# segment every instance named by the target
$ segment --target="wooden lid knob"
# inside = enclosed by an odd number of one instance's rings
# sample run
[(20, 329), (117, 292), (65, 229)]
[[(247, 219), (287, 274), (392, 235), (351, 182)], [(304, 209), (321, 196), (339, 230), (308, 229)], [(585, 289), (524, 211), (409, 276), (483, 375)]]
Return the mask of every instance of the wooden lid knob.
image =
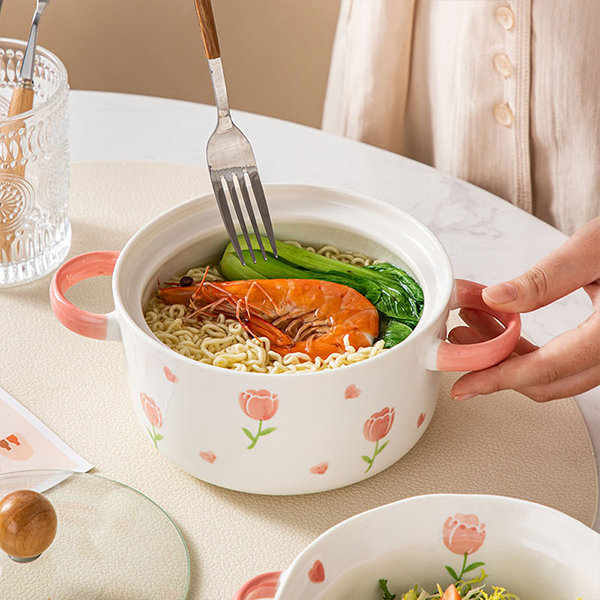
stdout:
[(33, 560), (49, 547), (55, 536), (57, 528), (57, 518), (56, 513), (51, 503), (43, 494), (30, 490), (17, 490), (5, 496), (0, 502), (0, 548), (15, 560), (22, 562)]

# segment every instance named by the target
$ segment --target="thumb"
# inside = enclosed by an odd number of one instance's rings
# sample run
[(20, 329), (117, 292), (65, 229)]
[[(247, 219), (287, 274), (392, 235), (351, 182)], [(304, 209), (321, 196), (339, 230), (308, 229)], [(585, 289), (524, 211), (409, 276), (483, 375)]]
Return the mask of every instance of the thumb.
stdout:
[(494, 309), (506, 312), (528, 312), (545, 306), (583, 286), (588, 285), (600, 277), (600, 219), (594, 219), (571, 237), (566, 243), (521, 275), (507, 282), (485, 288), (482, 295), (486, 304)]
[[(534, 310), (546, 305), (560, 297), (555, 291), (550, 273), (543, 267), (536, 265), (521, 275), (509, 281), (485, 288), (482, 295), (485, 303), (492, 308), (506, 312), (526, 312)], [(568, 290), (564, 293), (568, 293), (574, 290)]]

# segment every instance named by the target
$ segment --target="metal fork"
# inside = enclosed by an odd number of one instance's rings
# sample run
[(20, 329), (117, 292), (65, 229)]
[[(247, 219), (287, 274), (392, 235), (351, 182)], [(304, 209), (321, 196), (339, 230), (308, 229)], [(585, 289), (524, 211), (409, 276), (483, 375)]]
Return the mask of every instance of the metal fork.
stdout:
[(213, 188), (219, 209), (230, 240), (242, 264), (245, 262), (227, 200), (229, 196), (253, 262), (257, 262), (250, 240), (239, 197), (241, 195), (264, 260), (267, 259), (251, 200), (249, 190), (251, 189), (273, 252), (277, 258), (276, 243), (267, 203), (251, 146), (247, 138), (234, 124), (231, 117), (211, 0), (195, 0), (196, 8), (201, 29), (213, 87), (218, 114), (218, 124), (207, 143), (207, 160)]

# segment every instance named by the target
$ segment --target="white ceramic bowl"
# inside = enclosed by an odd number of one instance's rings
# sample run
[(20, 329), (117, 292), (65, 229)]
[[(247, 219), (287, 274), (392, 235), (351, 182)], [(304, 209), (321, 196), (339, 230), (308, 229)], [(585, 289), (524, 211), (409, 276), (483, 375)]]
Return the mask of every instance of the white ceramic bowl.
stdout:
[[(285, 573), (275, 572), (258, 576), (245, 584), (235, 596), (234, 600), (255, 600), (266, 598), (281, 600), (379, 600), (378, 579), (387, 579), (390, 591), (398, 596), (417, 584), (433, 594), (437, 582), (444, 588), (453, 581), (445, 566), (451, 567), (459, 577), (467, 551), (466, 566), (483, 561), (488, 584), (504, 587), (525, 600), (598, 600), (600, 596), (600, 535), (576, 520), (558, 511), (536, 503), (499, 496), (481, 495), (449, 495), (439, 494), (409, 498), (362, 513), (343, 522), (325, 532), (299, 554)], [(480, 573), (476, 567), (468, 575)]]
[[(446, 320), (450, 307), (484, 308), (479, 284), (454, 280), (449, 260), (437, 238), (419, 222), (394, 206), (357, 194), (320, 187), (292, 185), (265, 186), (278, 239), (295, 239), (313, 244), (330, 243), (403, 265), (418, 279), (424, 291), (425, 306), (420, 323), (406, 341), (384, 353), (348, 367), (308, 374), (262, 374), (237, 372), (202, 364), (174, 352), (156, 339), (144, 321), (142, 308), (155, 291), (158, 279), (165, 281), (190, 267), (219, 259), (227, 241), (212, 194), (180, 205), (155, 219), (134, 235), (121, 252), (94, 252), (71, 259), (57, 271), (52, 283), (51, 298), (54, 311), (63, 324), (80, 334), (101, 339), (122, 339), (126, 355), (133, 406), (140, 423), (161, 453), (198, 478), (231, 489), (268, 494), (292, 494), (322, 491), (353, 483), (375, 474), (394, 463), (416, 444), (431, 420), (437, 402), (439, 370), (467, 371), (489, 367), (509, 355), (519, 339), (519, 315), (496, 314), (508, 327), (503, 334), (493, 340), (469, 346), (456, 346), (444, 341)], [(114, 313), (94, 316), (68, 303), (63, 294), (73, 284), (88, 277), (113, 273)], [(245, 429), (253, 435), (267, 431), (250, 445)]]

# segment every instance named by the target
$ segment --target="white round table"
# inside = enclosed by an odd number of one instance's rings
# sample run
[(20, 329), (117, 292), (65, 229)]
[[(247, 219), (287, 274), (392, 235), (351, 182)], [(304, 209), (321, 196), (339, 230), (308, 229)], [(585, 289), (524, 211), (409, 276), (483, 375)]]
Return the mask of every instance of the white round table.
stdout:
[[(567, 237), (552, 227), (494, 195), (402, 156), (296, 124), (253, 114), (234, 111), (234, 119), (251, 141), (263, 182), (290, 182), (320, 184), (355, 190), (388, 201), (409, 212), (429, 227), (440, 239), (449, 254), (456, 276), (491, 285), (517, 275), (564, 242)], [(71, 157), (73, 161), (142, 159), (204, 166), (206, 142), (216, 123), (216, 109), (211, 106), (160, 98), (99, 92), (71, 91), (70, 96), (71, 140)], [(523, 330), (529, 338), (540, 344), (575, 326), (591, 314), (591, 302), (581, 290), (547, 307), (523, 316)], [(600, 387), (577, 398), (592, 439), (596, 456), (600, 458)], [(595, 529), (600, 532), (600, 514), (596, 516)]]

